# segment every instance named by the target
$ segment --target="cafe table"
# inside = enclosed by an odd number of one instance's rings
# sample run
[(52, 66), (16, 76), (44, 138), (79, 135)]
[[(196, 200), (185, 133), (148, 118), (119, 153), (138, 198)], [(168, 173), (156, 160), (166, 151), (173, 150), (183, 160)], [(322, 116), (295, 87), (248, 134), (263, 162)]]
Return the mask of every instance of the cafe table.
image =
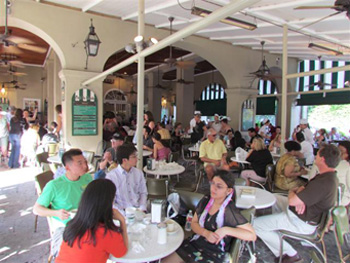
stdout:
[(235, 157), (231, 157), (230, 160), (238, 163), (247, 164), (249, 165), (251, 163), (245, 160), (237, 159), (237, 157), (233, 156)]
[[(175, 232), (167, 234), (167, 244), (158, 244), (157, 239), (158, 233), (157, 224), (153, 224), (147, 225), (144, 234), (128, 234), (129, 240), (129, 249), (125, 256), (120, 258), (116, 258), (111, 255), (109, 259), (114, 262), (149, 262), (159, 260), (169, 255), (177, 250), (180, 246), (184, 239), (184, 233), (182, 228), (179, 224), (174, 221), (175, 227)], [(132, 247), (132, 242), (136, 242), (135, 241), (140, 243), (140, 244), (145, 250), (137, 254)]]
[(187, 149), (191, 152), (194, 152), (199, 153), (199, 149), (200, 147), (196, 145), (190, 147)]
[[(262, 209), (270, 207), (274, 205), (276, 201), (276, 197), (271, 193), (265, 190), (259, 188), (247, 186), (235, 186), (236, 200), (236, 206), (237, 208), (246, 209), (253, 207), (257, 209)], [(242, 192), (242, 190), (247, 190), (246, 192)]]
[[(171, 175), (178, 175), (184, 172), (185, 171), (185, 167), (179, 164), (175, 163), (167, 163), (163, 165), (159, 165), (160, 163), (157, 164), (155, 170), (151, 170), (147, 169), (147, 166), (144, 167), (143, 170), (146, 174), (154, 175), (155, 177), (159, 179), (161, 175), (162, 176), (168, 176), (169, 180)], [(179, 182), (179, 177), (178, 180)]]

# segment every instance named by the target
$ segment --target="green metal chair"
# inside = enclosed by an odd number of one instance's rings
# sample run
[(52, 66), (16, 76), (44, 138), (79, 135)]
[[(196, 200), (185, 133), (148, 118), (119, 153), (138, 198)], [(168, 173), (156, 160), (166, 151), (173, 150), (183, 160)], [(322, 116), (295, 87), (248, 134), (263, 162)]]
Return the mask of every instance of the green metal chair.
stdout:
[[(317, 251), (322, 256), (323, 262), (327, 263), (327, 257), (325, 245), (324, 240), (324, 236), (326, 232), (328, 229), (329, 224), (331, 220), (332, 209), (328, 210), (330, 211), (324, 212), (323, 213), (320, 222), (317, 227), (314, 233), (310, 234), (299, 234), (292, 232), (284, 230), (279, 230), (281, 244), (280, 247), (280, 258), (279, 263), (283, 262), (282, 261), (283, 251), (283, 243), (284, 239), (288, 237), (289, 238), (301, 241), (303, 241), (309, 244), (314, 247)], [(322, 247), (322, 251), (317, 245), (319, 243), (321, 243)]]
[(169, 191), (168, 183), (168, 179), (161, 179), (151, 178), (147, 178), (146, 182), (148, 194), (148, 198), (149, 200), (158, 199), (167, 199)]
[[(332, 210), (333, 219), (335, 227), (334, 234), (338, 251), (340, 259), (342, 263), (349, 262), (350, 254), (349, 252), (350, 248), (350, 238), (349, 221), (346, 208), (343, 206), (337, 206)], [(344, 244), (348, 251), (348, 254), (344, 257), (342, 250), (342, 247)], [(348, 237), (349, 238), (346, 243), (346, 237)]]

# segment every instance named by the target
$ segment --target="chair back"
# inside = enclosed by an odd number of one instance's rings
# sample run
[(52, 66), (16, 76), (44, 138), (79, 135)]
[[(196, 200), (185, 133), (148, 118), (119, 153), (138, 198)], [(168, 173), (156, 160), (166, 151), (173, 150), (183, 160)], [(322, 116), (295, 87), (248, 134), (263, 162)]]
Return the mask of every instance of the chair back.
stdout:
[(154, 198), (161, 199), (166, 199), (168, 196), (169, 189), (168, 184), (168, 179), (165, 179), (147, 178), (146, 182), (148, 194), (148, 198), (150, 199)]
[(98, 144), (96, 148), (96, 151), (95, 156), (99, 156), (102, 157), (105, 150), (105, 144), (106, 144), (102, 139)]
[(42, 173), (41, 173), (35, 176), (35, 180), (37, 187), (37, 192), (39, 196), (42, 192), (44, 188), (49, 181), (53, 180), (53, 175), (54, 175), (52, 171), (47, 171)]
[(40, 167), (41, 171), (46, 172), (44, 171), (49, 171), (50, 169), (49, 163), (47, 159), (48, 159), (49, 155), (48, 156), (48, 152), (41, 152), (43, 153), (38, 153), (36, 156), (36, 158), (37, 166)]
[(168, 161), (169, 163), (174, 162), (178, 162), (180, 155), (180, 153), (178, 152), (172, 152), (169, 154)]
[(88, 163), (92, 163), (94, 158), (94, 154), (95, 156), (94, 152), (90, 151), (83, 151), (83, 155), (87, 161)]
[(189, 191), (177, 190), (176, 192), (179, 194), (181, 199), (189, 210), (191, 210), (194, 212), (196, 207), (201, 199), (205, 196), (204, 195), (200, 193), (190, 192)]
[(241, 178), (235, 178), (235, 185), (240, 186), (246, 186), (247, 183), (245, 179)]
[(340, 245), (343, 245), (344, 243), (344, 238), (345, 234), (350, 233), (349, 226), (349, 219), (348, 217), (346, 208), (343, 206), (338, 206), (334, 208), (332, 212), (333, 216), (333, 219), (335, 223), (335, 227), (336, 235), (339, 241)]
[(338, 187), (337, 198), (338, 196), (337, 201), (337, 205), (339, 206), (341, 205), (341, 201), (344, 195), (345, 187), (345, 185), (341, 183), (339, 183)]
[(268, 164), (265, 169), (266, 180), (266, 184), (268, 185), (269, 190), (273, 190), (273, 186), (275, 177), (275, 172), (276, 166), (273, 164)]

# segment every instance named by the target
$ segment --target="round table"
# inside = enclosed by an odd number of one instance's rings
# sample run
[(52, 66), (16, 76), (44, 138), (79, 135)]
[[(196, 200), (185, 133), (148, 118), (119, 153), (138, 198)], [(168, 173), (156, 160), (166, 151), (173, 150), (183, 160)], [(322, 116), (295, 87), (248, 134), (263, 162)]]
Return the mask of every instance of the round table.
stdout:
[(199, 147), (195, 146), (192, 146), (188, 148), (189, 151), (194, 152), (199, 152)]
[(172, 164), (167, 164), (162, 168), (158, 168), (154, 170), (148, 170), (146, 165), (143, 169), (143, 171), (147, 174), (155, 175), (157, 177), (155, 178), (159, 178), (161, 176), (167, 176), (170, 178), (171, 175), (177, 175), (182, 173), (185, 171), (185, 167), (179, 164), (170, 166)]
[(149, 156), (153, 154), (152, 152), (147, 150), (143, 150), (143, 157), (145, 157)]
[(55, 156), (51, 156), (47, 158), (47, 161), (51, 163), (58, 164), (62, 164), (61, 157), (60, 159), (59, 155), (53, 155)]
[[(247, 186), (235, 186), (236, 198), (236, 207), (243, 209), (247, 209), (251, 207), (255, 207), (257, 209), (262, 209), (270, 207), (274, 205), (276, 201), (276, 197), (271, 193), (265, 190), (259, 188)], [(252, 196), (249, 196), (241, 197), (241, 192), (243, 189), (247, 189), (251, 190), (255, 192)]]
[(129, 236), (129, 249), (126, 255), (121, 258), (116, 258), (110, 255), (110, 259), (114, 262), (149, 262), (158, 260), (167, 256), (174, 252), (181, 244), (184, 238), (184, 233), (182, 227), (178, 223), (174, 222), (176, 229), (177, 229), (175, 233), (167, 235), (167, 243), (162, 245), (157, 243), (157, 236), (158, 230), (156, 224), (152, 224), (147, 226), (147, 234), (148, 240), (141, 240), (139, 241), (145, 250), (140, 253), (136, 253), (132, 248), (133, 237), (135, 234)]
[(235, 157), (231, 157), (230, 160), (238, 163), (246, 164), (250, 164), (251, 163), (245, 160), (240, 160)]

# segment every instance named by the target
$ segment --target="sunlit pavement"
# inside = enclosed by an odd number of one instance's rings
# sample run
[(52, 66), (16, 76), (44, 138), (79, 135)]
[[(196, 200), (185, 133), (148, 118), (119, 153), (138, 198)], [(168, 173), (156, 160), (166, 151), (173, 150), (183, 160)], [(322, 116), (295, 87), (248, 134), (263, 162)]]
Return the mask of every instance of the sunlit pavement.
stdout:
[(38, 168), (30, 168), (8, 169), (1, 167), (0, 170), (0, 262), (11, 262), (15, 263), (34, 262), (46, 262), (49, 254), (49, 234), (47, 222), (45, 218), (39, 218), (37, 232), (34, 234), (34, 223), (35, 217), (32, 212), (32, 208), (37, 198), (34, 181), (34, 177), (38, 172)]

